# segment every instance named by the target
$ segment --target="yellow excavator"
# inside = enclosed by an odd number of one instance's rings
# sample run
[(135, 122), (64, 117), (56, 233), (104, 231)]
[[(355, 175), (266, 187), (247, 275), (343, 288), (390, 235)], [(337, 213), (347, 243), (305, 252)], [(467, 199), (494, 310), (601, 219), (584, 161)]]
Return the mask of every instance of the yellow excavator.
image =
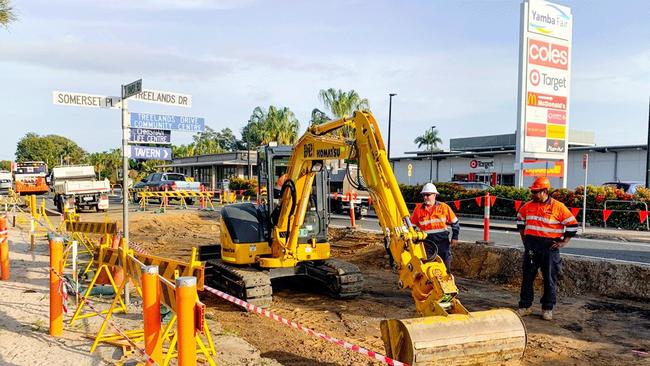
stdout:
[[(288, 276), (303, 276), (318, 281), (333, 297), (344, 298), (357, 296), (362, 290), (363, 278), (357, 266), (330, 257), (330, 246), (327, 240), (327, 184), (324, 172), (326, 161), (346, 159), (357, 162), (362, 178), (355, 183), (366, 187), (372, 198), (372, 203), (399, 275), (399, 287), (411, 290), (418, 318), (382, 320), (380, 326), (387, 356), (412, 365), (482, 365), (515, 363), (522, 357), (526, 346), (526, 330), (521, 318), (509, 308), (469, 312), (458, 299), (458, 287), (439, 256), (427, 260), (423, 243), (427, 235), (417, 230), (410, 221), (410, 215), (389, 162), (378, 124), (370, 113), (358, 111), (351, 117), (311, 126), (293, 147), (267, 146), (258, 151), (258, 173), (261, 192), (266, 192), (257, 205), (250, 203), (225, 206), (222, 211), (220, 246), (215, 254), (213, 249), (202, 247), (202, 259), (208, 259), (206, 267), (206, 281), (233, 294), (263, 306), (271, 304), (271, 279)], [(353, 130), (354, 138), (344, 138), (342, 130)], [(280, 176), (281, 186), (274, 186)]]

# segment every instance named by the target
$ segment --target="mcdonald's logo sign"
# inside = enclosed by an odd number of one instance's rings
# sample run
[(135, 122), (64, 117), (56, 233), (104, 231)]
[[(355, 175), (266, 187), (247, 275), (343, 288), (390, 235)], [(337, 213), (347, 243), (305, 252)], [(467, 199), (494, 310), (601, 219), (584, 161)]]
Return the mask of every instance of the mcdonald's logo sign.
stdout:
[(537, 95), (535, 93), (529, 92), (528, 93), (528, 102), (527, 104), (532, 106), (536, 106), (538, 103)]

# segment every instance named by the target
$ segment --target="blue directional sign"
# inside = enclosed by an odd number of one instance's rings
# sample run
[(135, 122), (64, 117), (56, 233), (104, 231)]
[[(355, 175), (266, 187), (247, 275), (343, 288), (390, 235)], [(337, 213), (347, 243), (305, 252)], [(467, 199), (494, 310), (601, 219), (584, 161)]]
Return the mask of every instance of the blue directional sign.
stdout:
[(198, 117), (163, 115), (132, 112), (131, 115), (131, 127), (134, 128), (159, 129), (164, 130), (171, 130), (195, 132), (203, 132), (205, 129), (205, 119)]
[(171, 144), (171, 131), (167, 130), (146, 129), (138, 128), (130, 128), (130, 138), (129, 143), (140, 143), (163, 144)]
[(130, 145), (131, 153), (131, 159), (148, 160), (172, 160), (172, 152), (171, 148), (159, 147), (146, 146)]

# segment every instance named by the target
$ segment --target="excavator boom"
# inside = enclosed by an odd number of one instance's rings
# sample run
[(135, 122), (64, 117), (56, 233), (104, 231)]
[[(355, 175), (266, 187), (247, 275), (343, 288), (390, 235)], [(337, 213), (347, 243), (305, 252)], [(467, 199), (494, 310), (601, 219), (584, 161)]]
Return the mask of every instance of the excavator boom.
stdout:
[[(288, 179), (283, 187), (282, 204), (278, 221), (273, 230), (272, 256), (261, 260), (261, 266), (290, 266), (300, 261), (309, 260), (298, 244), (298, 230), (303, 223), (314, 174), (322, 168), (326, 160), (356, 159), (363, 178), (363, 184), (371, 196), (373, 205), (399, 273), (399, 287), (410, 289), (419, 318), (381, 321), (382, 336), (388, 356), (413, 365), (471, 365), (502, 364), (522, 358), (526, 343), (526, 330), (520, 317), (513, 310), (505, 309), (470, 312), (461, 304), (453, 276), (449, 274), (441, 258), (427, 259), (423, 243), (426, 234), (415, 229), (409, 219), (410, 215), (389, 162), (377, 122), (370, 113), (357, 111), (351, 118), (345, 118), (310, 127), (295, 146), (289, 166)], [(354, 138), (347, 138), (341, 133), (344, 128), (353, 129)]]

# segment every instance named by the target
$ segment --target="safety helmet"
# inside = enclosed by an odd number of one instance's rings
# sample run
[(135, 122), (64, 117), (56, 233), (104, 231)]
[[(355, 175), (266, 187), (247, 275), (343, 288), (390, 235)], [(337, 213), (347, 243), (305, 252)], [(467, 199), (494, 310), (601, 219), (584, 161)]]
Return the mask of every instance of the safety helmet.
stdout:
[(550, 189), (551, 185), (549, 179), (545, 177), (537, 177), (534, 182), (529, 188), (532, 191), (536, 191), (546, 189)]
[(426, 183), (423, 187), (421, 191), (421, 194), (430, 193), (437, 194), (435, 195), (439, 194), (435, 185), (431, 183)]

